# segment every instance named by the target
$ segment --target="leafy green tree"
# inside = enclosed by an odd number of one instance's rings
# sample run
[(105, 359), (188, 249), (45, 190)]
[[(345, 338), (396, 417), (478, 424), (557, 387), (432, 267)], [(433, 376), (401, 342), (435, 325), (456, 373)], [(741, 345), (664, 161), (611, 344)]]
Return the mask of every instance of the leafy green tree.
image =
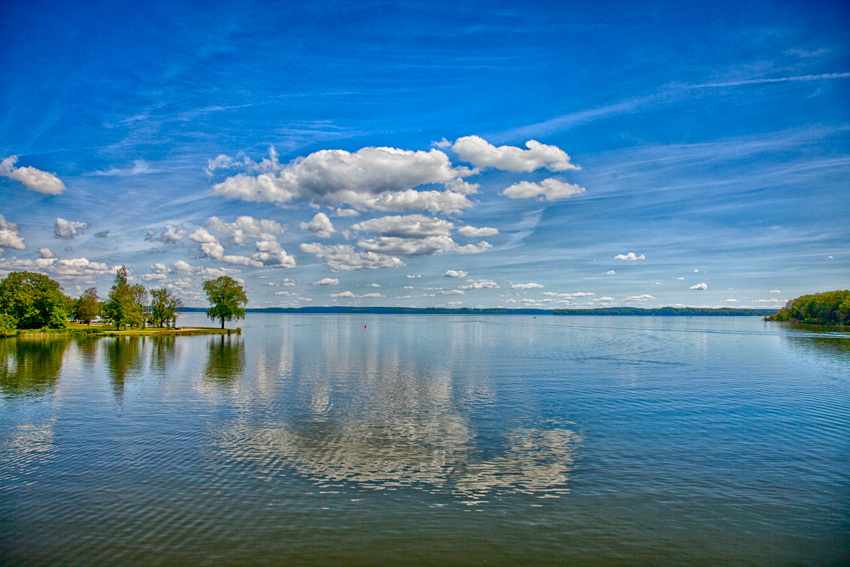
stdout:
[(208, 280), (203, 283), (203, 288), (207, 295), (211, 307), (208, 311), (208, 317), (213, 320), (221, 319), (221, 329), (225, 328), (225, 321), (244, 319), (245, 315), (244, 307), (247, 303), (248, 299), (242, 286), (235, 280), (228, 276), (221, 276), (213, 280)]
[(0, 313), (0, 338), (14, 336), (17, 334), (17, 320), (11, 315), (7, 313)]
[(92, 287), (85, 290), (81, 296), (74, 302), (73, 313), (73, 317), (78, 321), (84, 322), (88, 325), (95, 318), (101, 313), (99, 299), (96, 288)]
[(153, 325), (162, 327), (169, 326), (176, 326), (177, 311), (182, 307), (182, 301), (165, 288), (161, 289), (155, 289), (150, 292), (152, 299), (150, 307), (150, 319)]
[(790, 301), (777, 313), (767, 319), (774, 321), (787, 321), (811, 324), (832, 324), (845, 325), (850, 324), (850, 290), (842, 290), (810, 295), (804, 295)]
[(132, 327), (139, 326), (144, 327), (146, 318), (145, 307), (149, 295), (142, 284), (128, 285), (126, 268), (122, 266), (117, 271), (112, 288), (111, 288), (105, 310), (106, 318), (113, 322), (118, 330), (122, 325)]
[(0, 313), (5, 313), (13, 317), (17, 322), (17, 329), (35, 329), (47, 327), (57, 329), (65, 328), (68, 322), (67, 297), (62, 293), (59, 283), (42, 274), (25, 272), (12, 272), (0, 282)]

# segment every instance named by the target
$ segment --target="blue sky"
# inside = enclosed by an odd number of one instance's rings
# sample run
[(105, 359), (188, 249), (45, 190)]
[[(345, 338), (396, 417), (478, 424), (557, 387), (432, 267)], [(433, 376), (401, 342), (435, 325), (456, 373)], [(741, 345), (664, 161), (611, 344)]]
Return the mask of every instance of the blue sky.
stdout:
[(0, 275), (23, 269), (48, 273), (72, 296), (93, 285), (105, 296), (120, 265), (149, 288), (169, 287), (192, 306), (205, 306), (202, 281), (227, 273), (245, 283), (252, 307), (340, 305), (508, 307), (700, 306), (777, 307), (800, 294), (848, 288), (850, 267), (850, 5), (841, 2), (585, 3), (485, 2), (109, 3), (32, 2), (3, 5), (0, 21)]

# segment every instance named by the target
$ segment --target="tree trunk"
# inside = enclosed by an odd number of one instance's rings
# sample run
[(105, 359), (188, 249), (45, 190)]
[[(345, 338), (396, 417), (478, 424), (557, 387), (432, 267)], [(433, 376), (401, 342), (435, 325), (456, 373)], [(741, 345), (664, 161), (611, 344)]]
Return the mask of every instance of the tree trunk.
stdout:
[(222, 317), (221, 324), (221, 329), (224, 330), (225, 328), (225, 321)]

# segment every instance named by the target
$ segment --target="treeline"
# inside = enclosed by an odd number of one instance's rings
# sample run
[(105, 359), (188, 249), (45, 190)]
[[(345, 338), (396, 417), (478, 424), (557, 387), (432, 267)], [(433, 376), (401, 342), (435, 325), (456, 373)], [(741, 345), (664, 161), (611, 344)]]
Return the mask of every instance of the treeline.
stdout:
[[(159, 327), (176, 327), (177, 315), (183, 308), (181, 300), (166, 288), (154, 289), (148, 292), (142, 284), (129, 284), (126, 269), (123, 265), (117, 272), (107, 298), (100, 298), (95, 287), (85, 290), (79, 298), (71, 298), (63, 293), (59, 283), (42, 274), (31, 272), (12, 272), (0, 282), (0, 337), (15, 336), (19, 330), (38, 329), (59, 330), (67, 328), (70, 320), (88, 324), (99, 317), (117, 328), (143, 328), (148, 325)], [(225, 322), (244, 318), (248, 300), (243, 288), (236, 280), (226, 275), (202, 283), (211, 307), (205, 311), (212, 320), (220, 319), (223, 330)]]
[(712, 308), (676, 307), (648, 308), (615, 307), (613, 308), (585, 309), (561, 309), (555, 310), (555, 315), (611, 315), (634, 316), (765, 316), (777, 311), (773, 309)]
[(778, 312), (768, 317), (767, 320), (813, 324), (840, 325), (850, 325), (850, 290), (842, 290), (809, 295), (804, 295), (790, 301)]
[(94, 287), (85, 290), (79, 298), (72, 298), (64, 294), (59, 283), (42, 274), (31, 272), (12, 272), (0, 282), (0, 336), (14, 336), (18, 330), (47, 329), (58, 330), (65, 329), (71, 320), (87, 324), (99, 317), (117, 327), (175, 326), (178, 312), (182, 306), (181, 301), (165, 288), (151, 291), (150, 296), (142, 284), (128, 284), (126, 268), (122, 266), (116, 273), (114, 283), (107, 298), (101, 299)]
[[(265, 308), (247, 309), (248, 312), (263, 313), (341, 314), (424, 314), (438, 315), (442, 314), (459, 315), (604, 315), (631, 316), (765, 316), (776, 312), (776, 309), (692, 308), (680, 308), (666, 307), (654, 309), (624, 307), (587, 309), (558, 309), (554, 310), (523, 308), (444, 308), (440, 307), (424, 308), (402, 307), (379, 307), (316, 306), (312, 307), (288, 308)], [(206, 310), (197, 308), (184, 308), (183, 311), (188, 312), (196, 311), (201, 312)]]

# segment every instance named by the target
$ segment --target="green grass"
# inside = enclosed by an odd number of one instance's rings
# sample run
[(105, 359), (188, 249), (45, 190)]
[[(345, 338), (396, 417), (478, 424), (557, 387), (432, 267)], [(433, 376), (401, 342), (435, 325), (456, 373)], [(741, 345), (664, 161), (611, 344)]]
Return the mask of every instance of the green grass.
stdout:
[(218, 327), (188, 327), (166, 328), (153, 327), (116, 329), (113, 325), (105, 324), (94, 324), (88, 325), (76, 323), (70, 323), (66, 329), (50, 329), (18, 330), (18, 336), (49, 336), (53, 337), (74, 336), (100, 337), (105, 336), (177, 336), (208, 335), (241, 334), (241, 328), (231, 329), (222, 329)]

